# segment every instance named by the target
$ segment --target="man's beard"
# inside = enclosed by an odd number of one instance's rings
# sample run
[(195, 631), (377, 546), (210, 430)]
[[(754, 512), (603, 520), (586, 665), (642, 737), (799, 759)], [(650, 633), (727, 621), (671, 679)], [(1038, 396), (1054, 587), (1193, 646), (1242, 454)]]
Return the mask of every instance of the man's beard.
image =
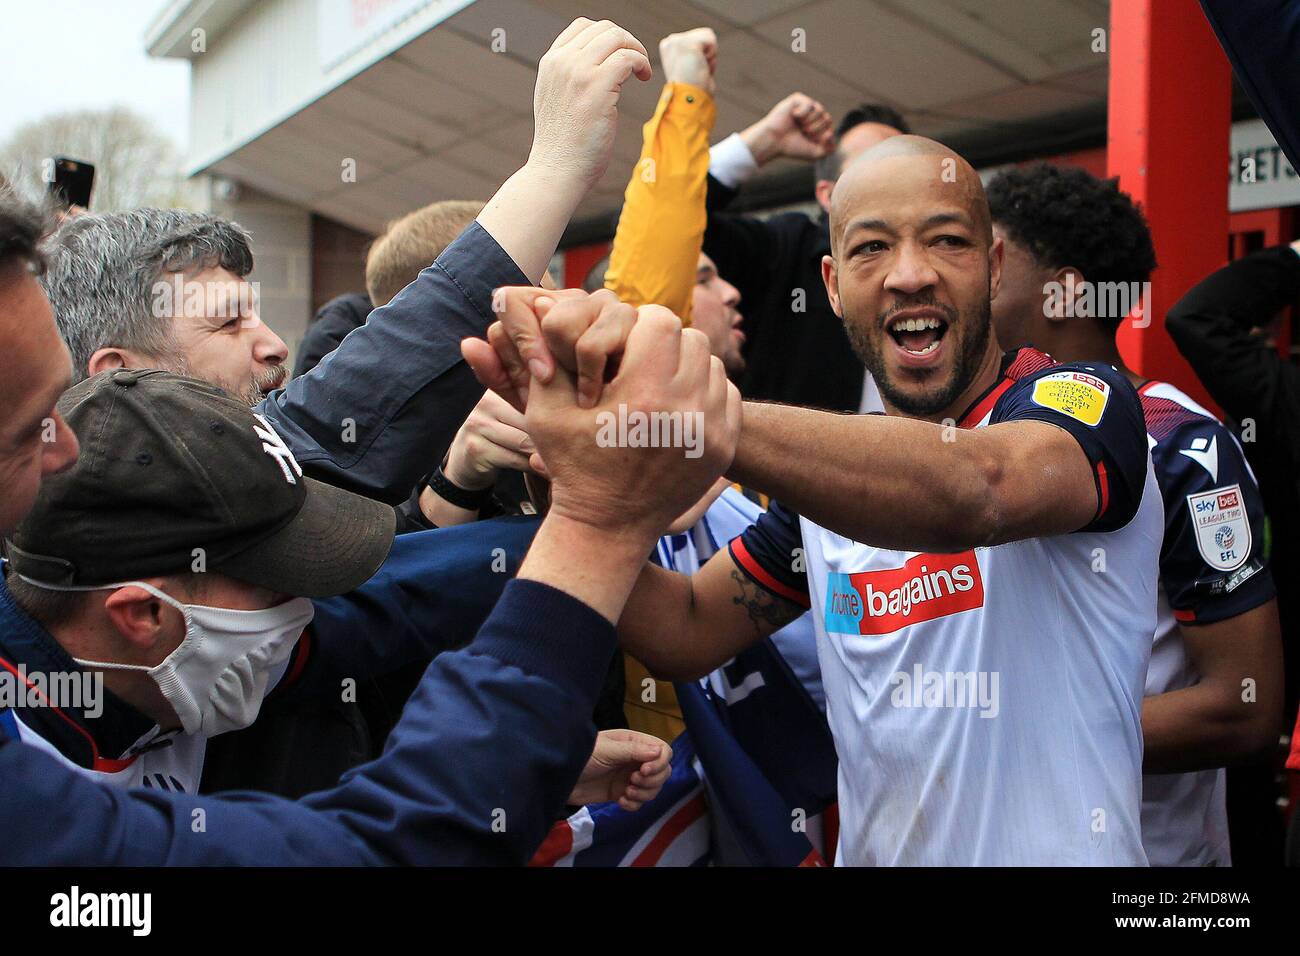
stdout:
[(237, 396), (251, 406), (257, 405), (264, 399), (267, 392), (280, 387), (289, 379), (288, 370), (283, 366), (276, 366), (266, 372), (257, 374), (245, 394)]
[[(220, 379), (210, 382), (220, 388), (231, 397), (251, 407), (258, 405), (265, 397), (265, 393), (284, 384), (288, 377), (288, 370), (283, 366), (275, 366), (267, 371), (257, 374), (251, 383), (243, 389), (236, 389), (227, 382)], [(165, 367), (176, 374), (193, 378), (203, 378), (194, 374), (183, 356), (177, 353), (171, 356)]]
[[(877, 351), (867, 336), (852, 322), (845, 321), (845, 327), (854, 351), (871, 374), (884, 401), (908, 417), (926, 418), (946, 409), (962, 394), (974, 379), (988, 345), (991, 323), (991, 301), (985, 298), (980, 314), (972, 327), (963, 330), (962, 346), (948, 382), (936, 392), (927, 391), (919, 395), (903, 389), (889, 378), (883, 352), (893, 340), (885, 326), (887, 319), (883, 316), (877, 318), (881, 347)], [(911, 302), (892, 309), (890, 313), (923, 306), (943, 308), (931, 299), (923, 302)], [(952, 335), (958, 326), (970, 324), (965, 316), (958, 312), (957, 321), (950, 320), (945, 338)]]

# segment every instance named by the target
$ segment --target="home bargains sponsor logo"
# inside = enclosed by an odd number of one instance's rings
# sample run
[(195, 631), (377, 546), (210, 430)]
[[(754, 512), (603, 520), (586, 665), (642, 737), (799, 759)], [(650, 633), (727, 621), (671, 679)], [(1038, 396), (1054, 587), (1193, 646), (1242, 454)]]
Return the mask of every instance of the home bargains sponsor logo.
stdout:
[(827, 632), (849, 634), (876, 635), (891, 633), (906, 626), (982, 607), (984, 602), (984, 589), (975, 550), (956, 554), (920, 554), (907, 561), (901, 568), (845, 574), (836, 572), (828, 574), (825, 625)]

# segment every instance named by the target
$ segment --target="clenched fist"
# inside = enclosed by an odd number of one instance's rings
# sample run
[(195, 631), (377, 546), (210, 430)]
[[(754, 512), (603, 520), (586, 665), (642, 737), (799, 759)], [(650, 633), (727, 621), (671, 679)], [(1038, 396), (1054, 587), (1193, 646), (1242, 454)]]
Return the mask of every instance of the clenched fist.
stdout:
[(667, 82), (689, 84), (703, 89), (711, 95), (715, 92), (714, 74), (718, 47), (716, 33), (711, 28), (698, 28), (686, 32), (670, 34), (660, 41), (659, 48), (661, 62)]
[(759, 166), (775, 158), (815, 160), (829, 154), (834, 147), (833, 121), (829, 113), (821, 103), (802, 93), (793, 93), (778, 102), (763, 119), (744, 130), (740, 134)]

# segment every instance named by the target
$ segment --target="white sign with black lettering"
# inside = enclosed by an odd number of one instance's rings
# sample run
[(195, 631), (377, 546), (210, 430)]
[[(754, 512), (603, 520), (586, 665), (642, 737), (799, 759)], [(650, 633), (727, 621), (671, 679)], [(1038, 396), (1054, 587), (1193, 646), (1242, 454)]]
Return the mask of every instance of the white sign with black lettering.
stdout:
[(1300, 176), (1291, 165), (1262, 119), (1233, 123), (1230, 142), (1229, 173), (1229, 210), (1235, 212), (1300, 204)]

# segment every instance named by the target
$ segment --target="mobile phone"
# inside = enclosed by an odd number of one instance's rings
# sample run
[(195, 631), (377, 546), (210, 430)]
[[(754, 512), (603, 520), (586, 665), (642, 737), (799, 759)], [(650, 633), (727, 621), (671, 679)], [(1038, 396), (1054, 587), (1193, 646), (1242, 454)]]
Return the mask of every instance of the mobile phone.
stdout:
[(49, 184), (49, 192), (65, 207), (78, 206), (89, 210), (95, 172), (94, 165), (84, 161), (56, 155), (50, 161), (53, 167), (53, 174)]

